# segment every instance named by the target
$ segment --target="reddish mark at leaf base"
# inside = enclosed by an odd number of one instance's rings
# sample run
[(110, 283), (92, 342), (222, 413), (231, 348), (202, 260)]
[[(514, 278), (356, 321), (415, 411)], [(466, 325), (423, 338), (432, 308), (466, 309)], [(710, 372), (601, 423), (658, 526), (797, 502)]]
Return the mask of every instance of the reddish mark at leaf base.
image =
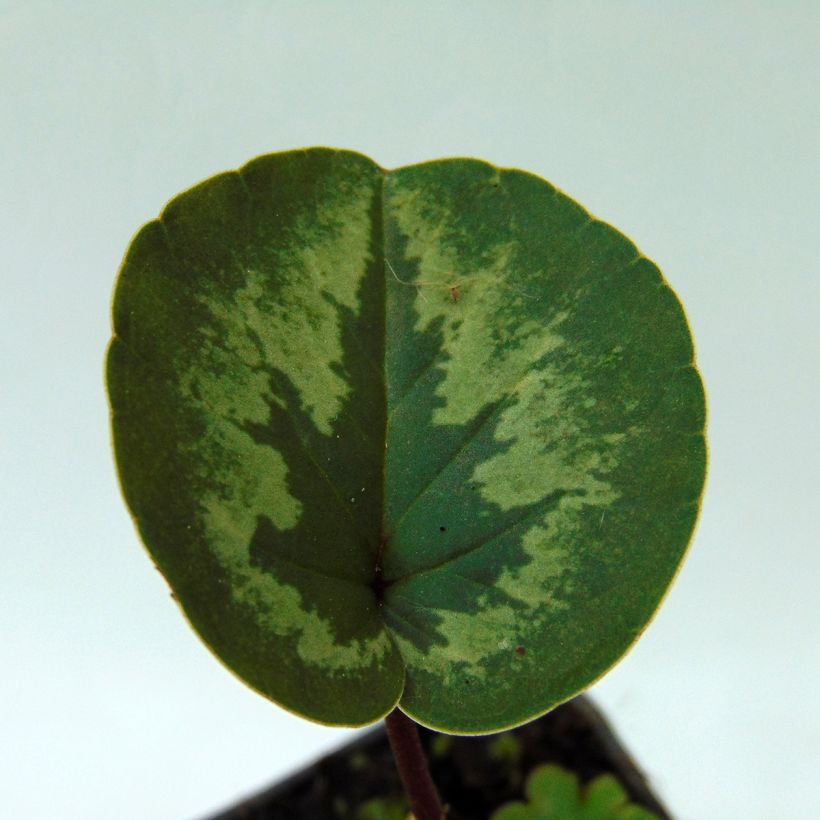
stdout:
[(381, 608), (384, 604), (384, 593), (389, 584), (383, 577), (383, 570), (382, 566), (384, 550), (386, 543), (386, 537), (382, 536), (379, 541), (377, 548), (374, 564), (374, 574), (371, 587), (376, 598), (377, 606)]
[(454, 303), (458, 303), (459, 299), (458, 285), (454, 285), (449, 288), (451, 298)]
[(517, 646), (515, 650), (515, 653), (519, 656), (524, 656), (526, 651), (524, 647), (522, 646)]

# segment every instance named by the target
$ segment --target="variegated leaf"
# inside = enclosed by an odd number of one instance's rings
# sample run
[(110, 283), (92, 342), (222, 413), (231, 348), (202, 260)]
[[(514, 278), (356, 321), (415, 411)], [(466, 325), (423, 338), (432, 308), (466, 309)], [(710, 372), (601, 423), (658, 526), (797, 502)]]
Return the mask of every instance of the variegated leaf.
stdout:
[(629, 241), (537, 177), (471, 160), (447, 160), (388, 171), (351, 152), (313, 149), (260, 157), (237, 172), (219, 175), (180, 195), (134, 238), (118, 278), (108, 370), (116, 453), (124, 492), (145, 543), (195, 629), (223, 662), (251, 686), (288, 709), (324, 723), (359, 725), (381, 718), (397, 704), (422, 723), (451, 732), (490, 732), (534, 718), (589, 685), (622, 656), (650, 620), (683, 557), (697, 515), (705, 468), (704, 401), (688, 328), (679, 302), (658, 271)]

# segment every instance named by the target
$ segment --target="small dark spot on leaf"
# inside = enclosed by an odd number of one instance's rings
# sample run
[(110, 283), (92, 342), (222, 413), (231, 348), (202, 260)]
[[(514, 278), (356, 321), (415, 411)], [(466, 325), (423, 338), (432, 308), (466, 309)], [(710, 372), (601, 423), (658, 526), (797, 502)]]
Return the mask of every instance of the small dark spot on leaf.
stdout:
[(441, 532), (445, 532), (447, 528), (446, 527), (442, 525), (443, 526), (439, 526), (439, 531)]
[(526, 651), (524, 647), (522, 646), (517, 646), (515, 650), (516, 654), (520, 656), (524, 656)]

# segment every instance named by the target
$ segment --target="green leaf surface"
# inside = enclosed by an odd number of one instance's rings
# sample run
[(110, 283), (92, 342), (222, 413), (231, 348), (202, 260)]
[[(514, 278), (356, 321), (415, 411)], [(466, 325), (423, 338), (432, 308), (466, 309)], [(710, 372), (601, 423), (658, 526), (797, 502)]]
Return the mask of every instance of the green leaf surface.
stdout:
[(492, 820), (658, 820), (655, 814), (630, 802), (627, 793), (612, 775), (600, 775), (582, 789), (575, 774), (552, 764), (537, 767), (528, 778), (526, 786), (527, 802), (510, 802), (493, 813)]
[(368, 801), (357, 809), (356, 816), (356, 820), (413, 820), (412, 815), (409, 815), (406, 806), (406, 800), (402, 797), (397, 798), (375, 798)]
[(180, 195), (134, 238), (118, 277), (108, 369), (115, 447), (124, 494), (145, 543), (192, 625), (218, 657), (249, 685), (286, 708), (326, 724), (361, 725), (380, 718), (396, 706), (433, 728), (462, 733), (492, 732), (534, 718), (586, 687), (621, 657), (650, 620), (683, 557), (697, 515), (705, 468), (704, 397), (681, 304), (656, 269), (628, 240), (538, 177), (468, 159), (442, 160), (388, 172), (354, 152), (312, 149), (260, 157), (236, 172), (219, 175)]

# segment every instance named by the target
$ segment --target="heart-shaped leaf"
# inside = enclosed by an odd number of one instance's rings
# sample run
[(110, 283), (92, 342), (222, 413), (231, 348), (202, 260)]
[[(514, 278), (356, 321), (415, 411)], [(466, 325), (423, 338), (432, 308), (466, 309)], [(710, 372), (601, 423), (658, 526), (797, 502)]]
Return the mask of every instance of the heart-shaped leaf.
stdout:
[(238, 172), (219, 175), (180, 195), (135, 237), (119, 274), (108, 368), (115, 446), (124, 493), (146, 545), (194, 628), (220, 659), (249, 685), (290, 710), (323, 723), (361, 725), (382, 717), (397, 704), (419, 722), (451, 732), (492, 732), (534, 718), (586, 687), (616, 662), (644, 629), (679, 566), (697, 515), (705, 468), (704, 397), (682, 308), (654, 265), (626, 239), (538, 177), (466, 159), (438, 161), (388, 172), (353, 152), (313, 149), (260, 157)]

